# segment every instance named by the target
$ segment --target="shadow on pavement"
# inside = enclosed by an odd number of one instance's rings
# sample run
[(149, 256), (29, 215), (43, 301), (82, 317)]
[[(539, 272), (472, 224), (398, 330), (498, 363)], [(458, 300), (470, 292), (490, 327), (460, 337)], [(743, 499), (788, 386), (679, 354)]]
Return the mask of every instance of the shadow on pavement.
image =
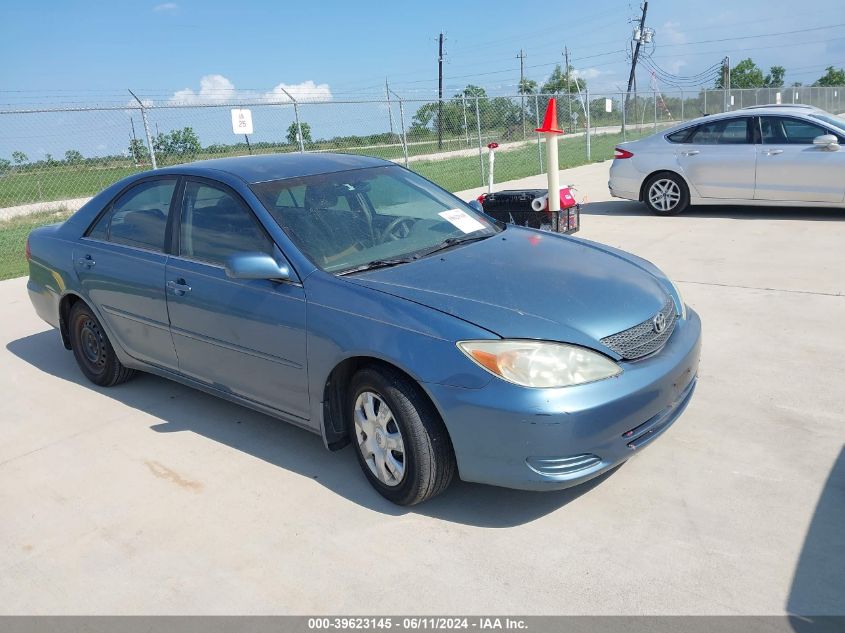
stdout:
[(284, 422), (166, 379), (142, 373), (127, 383), (111, 388), (101, 388), (87, 381), (78, 369), (73, 355), (62, 347), (58, 332), (49, 330), (7, 343), (7, 349), (14, 355), (47, 374), (86, 387), (162, 420), (150, 428), (159, 433), (193, 432), (315, 481), (347, 499), (377, 512), (395, 516), (411, 513), (425, 515), (457, 523), (494, 528), (511, 527), (532, 521), (565, 506), (609, 477), (616, 469), (573, 489), (541, 493), (510, 490), (458, 481), (443, 495), (418, 506), (403, 508), (386, 501), (372, 489), (361, 472), (350, 446), (334, 454), (326, 450), (319, 436)]
[(845, 619), (831, 622), (820, 616), (845, 616), (845, 447), (843, 447), (831, 470), (817, 503), (802, 549), (793, 580), (786, 608), (795, 632), (817, 631), (826, 624), (845, 625)]
[[(675, 217), (715, 218), (749, 220), (791, 220), (814, 221), (845, 221), (845, 209), (829, 208), (798, 208), (759, 206), (694, 206)], [(614, 216), (654, 216), (643, 203), (625, 200), (611, 200), (598, 202), (589, 202), (582, 207), (581, 215)]]

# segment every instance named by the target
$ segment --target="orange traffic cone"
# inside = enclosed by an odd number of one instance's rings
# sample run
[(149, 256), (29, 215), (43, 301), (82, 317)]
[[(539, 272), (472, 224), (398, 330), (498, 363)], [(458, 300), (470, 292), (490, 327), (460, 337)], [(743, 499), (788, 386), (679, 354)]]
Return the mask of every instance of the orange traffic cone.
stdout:
[(563, 130), (559, 129), (558, 124), (556, 108), (556, 98), (550, 98), (547, 107), (542, 126), (540, 128), (536, 128), (535, 132), (559, 134), (564, 134)]

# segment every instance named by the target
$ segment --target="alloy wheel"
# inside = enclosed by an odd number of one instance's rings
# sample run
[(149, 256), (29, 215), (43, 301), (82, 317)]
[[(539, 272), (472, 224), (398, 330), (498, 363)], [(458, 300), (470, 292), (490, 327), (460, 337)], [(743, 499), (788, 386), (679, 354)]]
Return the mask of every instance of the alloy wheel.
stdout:
[(664, 178), (654, 182), (649, 189), (649, 200), (652, 206), (659, 211), (664, 212), (670, 211), (678, 205), (681, 199), (681, 193), (680, 188), (676, 182), (672, 179)]

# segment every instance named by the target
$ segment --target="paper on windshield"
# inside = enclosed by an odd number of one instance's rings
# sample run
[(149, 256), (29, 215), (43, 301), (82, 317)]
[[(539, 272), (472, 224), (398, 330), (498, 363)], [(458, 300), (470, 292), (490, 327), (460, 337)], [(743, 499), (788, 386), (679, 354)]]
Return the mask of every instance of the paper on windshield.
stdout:
[(459, 209), (452, 209), (437, 214), (466, 234), (486, 228), (483, 224), (465, 212)]

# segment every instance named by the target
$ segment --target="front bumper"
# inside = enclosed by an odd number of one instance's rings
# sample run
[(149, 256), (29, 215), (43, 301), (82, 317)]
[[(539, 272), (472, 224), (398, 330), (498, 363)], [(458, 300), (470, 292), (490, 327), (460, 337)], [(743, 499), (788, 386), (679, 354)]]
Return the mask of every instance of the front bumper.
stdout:
[(461, 480), (527, 490), (553, 490), (571, 487), (589, 480), (627, 460), (665, 431), (681, 414), (690, 400), (696, 384), (700, 352), (701, 324), (697, 314), (689, 308), (687, 320), (679, 320), (667, 344), (657, 354), (632, 362), (622, 363), (624, 371), (620, 376), (580, 386), (555, 389), (529, 389), (495, 379), (482, 389), (468, 389), (429, 383), (425, 386), (442, 413), (454, 447)]

